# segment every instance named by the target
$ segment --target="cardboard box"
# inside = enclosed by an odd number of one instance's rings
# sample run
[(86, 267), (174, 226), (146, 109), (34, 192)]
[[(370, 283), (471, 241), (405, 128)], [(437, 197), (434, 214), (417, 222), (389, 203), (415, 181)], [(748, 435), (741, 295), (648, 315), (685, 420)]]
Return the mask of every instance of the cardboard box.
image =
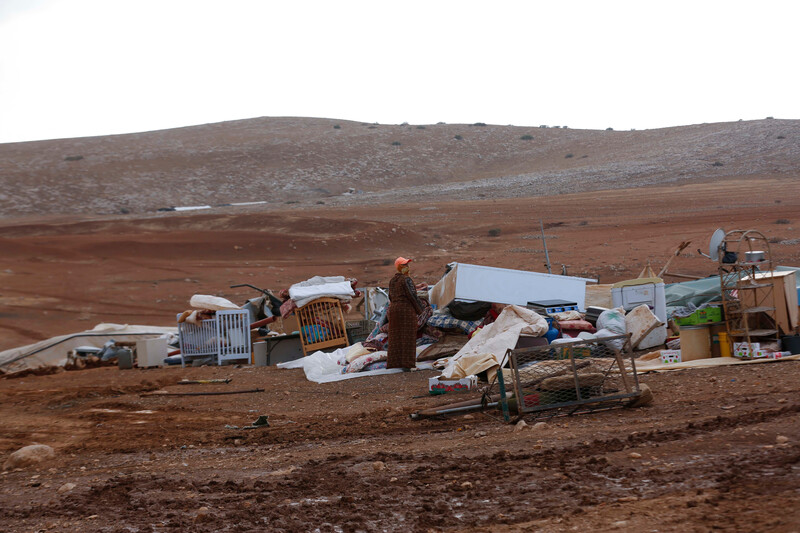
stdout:
[(154, 339), (136, 340), (136, 346), (137, 366), (141, 368), (158, 367), (164, 365), (164, 360), (167, 356), (168, 351), (167, 340), (163, 338), (158, 338)]
[(771, 284), (773, 287), (766, 287), (753, 290), (738, 290), (739, 297), (744, 307), (766, 306), (776, 308), (766, 313), (775, 320), (783, 335), (792, 335), (800, 319), (798, 312), (798, 299), (796, 287), (795, 271), (774, 271), (756, 273), (752, 282), (750, 277), (744, 277), (739, 284), (747, 286), (754, 281), (759, 284)]
[(762, 358), (766, 357), (766, 351), (762, 349), (760, 343), (752, 343), (741, 342), (733, 344), (734, 351), (733, 356), (739, 358)]
[(515, 270), (458, 263), (430, 290), (430, 302), (440, 309), (448, 305), (454, 300), (467, 300), (526, 306), (529, 301), (560, 299), (577, 303), (579, 309), (584, 309), (587, 282), (597, 282), (592, 279)]
[(665, 364), (676, 363), (681, 363), (681, 350), (660, 350), (660, 358), (661, 362)]
[(472, 375), (458, 380), (449, 380), (441, 379), (441, 376), (429, 378), (429, 394), (442, 394), (450, 392), (455, 392), (471, 390), (477, 388), (477, 376)]

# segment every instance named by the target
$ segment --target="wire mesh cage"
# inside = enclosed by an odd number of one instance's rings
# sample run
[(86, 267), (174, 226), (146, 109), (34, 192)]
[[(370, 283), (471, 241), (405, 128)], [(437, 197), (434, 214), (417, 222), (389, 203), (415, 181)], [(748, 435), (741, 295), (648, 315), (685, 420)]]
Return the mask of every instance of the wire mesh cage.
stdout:
[(494, 381), (485, 394), (485, 404), (493, 400), (501, 409), (505, 420), (557, 416), (627, 405), (641, 394), (633, 355), (630, 348), (629, 335), (620, 335), (596, 341), (576, 341), (537, 347), (508, 350)]
[(359, 320), (357, 321), (347, 321), (346, 326), (347, 334), (350, 344), (365, 341), (375, 328), (377, 325), (377, 321), (371, 320)]

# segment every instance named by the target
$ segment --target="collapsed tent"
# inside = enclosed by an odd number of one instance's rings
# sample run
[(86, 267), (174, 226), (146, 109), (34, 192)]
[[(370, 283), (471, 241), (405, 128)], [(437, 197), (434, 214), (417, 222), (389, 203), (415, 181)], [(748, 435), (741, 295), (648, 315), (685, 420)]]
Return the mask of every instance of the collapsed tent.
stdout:
[(177, 334), (177, 328), (139, 325), (123, 325), (108, 323), (101, 323), (91, 330), (51, 338), (32, 344), (0, 352), (0, 369), (4, 372), (15, 372), (41, 366), (64, 366), (67, 361), (69, 352), (83, 346), (90, 346), (101, 348), (108, 340), (123, 341), (134, 341), (167, 336)]

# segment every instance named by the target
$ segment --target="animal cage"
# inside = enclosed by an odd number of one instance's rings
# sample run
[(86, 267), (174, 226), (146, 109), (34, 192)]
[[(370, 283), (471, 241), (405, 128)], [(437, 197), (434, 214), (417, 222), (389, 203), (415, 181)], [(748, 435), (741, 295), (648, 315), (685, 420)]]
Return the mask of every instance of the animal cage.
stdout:
[(563, 415), (627, 405), (636, 400), (642, 394), (631, 349), (629, 335), (619, 335), (595, 341), (578, 341), (527, 348), (507, 350), (505, 358), (509, 367), (499, 369), (496, 380), (491, 388), (499, 394), (499, 403), (505, 419), (510, 420), (512, 415), (516, 415), (515, 421), (530, 416), (534, 418)]
[(347, 331), (340, 300), (326, 297), (317, 299), (296, 310), (299, 326), (301, 342), (304, 355), (323, 349), (349, 346)]
[(223, 310), (217, 311), (214, 318), (202, 320), (195, 324), (187, 322), (178, 323), (179, 342), (181, 353), (181, 362), (184, 367), (187, 361), (211, 356), (215, 357), (218, 365), (222, 365), (223, 361), (245, 359), (249, 360), (251, 356), (250, 317), (248, 310)]

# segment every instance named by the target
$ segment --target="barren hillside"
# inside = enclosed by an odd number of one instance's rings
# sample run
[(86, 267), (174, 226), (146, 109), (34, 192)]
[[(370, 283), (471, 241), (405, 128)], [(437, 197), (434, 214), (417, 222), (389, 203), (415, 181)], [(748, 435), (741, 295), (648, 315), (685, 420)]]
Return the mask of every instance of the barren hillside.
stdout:
[[(50, 214), (93, 214), (149, 213), (163, 207), (265, 201), (272, 207), (324, 204), (348, 205), (429, 199), (444, 200), (527, 197), (562, 193), (745, 178), (753, 179), (794, 177), (800, 165), (800, 120), (767, 120), (699, 125), (641, 131), (605, 131), (484, 125), (381, 125), (322, 119), (286, 118), (261, 118), (137, 134), (21, 143), (0, 144), (0, 217), (11, 217)], [(341, 196), (352, 187), (361, 194)]]

